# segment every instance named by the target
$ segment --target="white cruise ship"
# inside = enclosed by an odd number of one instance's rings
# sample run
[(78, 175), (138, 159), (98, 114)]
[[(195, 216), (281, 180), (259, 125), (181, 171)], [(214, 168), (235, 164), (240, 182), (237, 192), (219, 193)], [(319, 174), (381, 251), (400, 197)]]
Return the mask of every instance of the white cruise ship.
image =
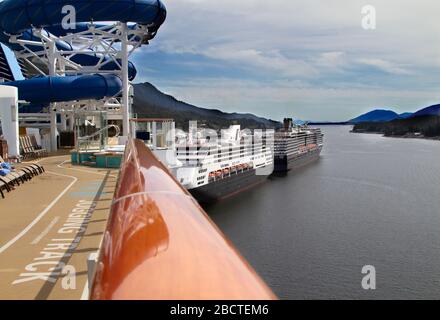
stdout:
[(240, 125), (233, 125), (221, 132), (221, 139), (214, 141), (208, 137), (203, 138), (202, 130), (189, 130), (190, 134), (177, 139), (176, 147), (176, 155), (180, 165), (175, 171), (176, 177), (182, 185), (190, 191), (200, 203), (211, 203), (238, 193), (250, 188), (262, 182), (273, 173), (274, 165), (273, 141), (274, 137), (274, 131), (258, 132), (242, 131)]
[(284, 120), (284, 127), (275, 133), (275, 156), (274, 160), (275, 166), (274, 171), (278, 173), (286, 172), (300, 167), (318, 159), (323, 147), (323, 138), (324, 136), (319, 128), (309, 128), (307, 125), (303, 126), (294, 126), (292, 119), (288, 118)]

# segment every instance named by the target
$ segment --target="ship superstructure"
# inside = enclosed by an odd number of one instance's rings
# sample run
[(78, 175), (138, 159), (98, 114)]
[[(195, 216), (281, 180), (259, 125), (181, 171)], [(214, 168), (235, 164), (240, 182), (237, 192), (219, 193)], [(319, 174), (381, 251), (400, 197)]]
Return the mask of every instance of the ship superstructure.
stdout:
[(210, 203), (242, 191), (251, 187), (265, 180), (273, 171), (274, 166), (273, 157), (273, 131), (257, 132), (258, 131), (241, 130), (240, 125), (233, 125), (222, 131), (221, 136), (218, 140), (211, 137), (203, 137), (202, 130), (196, 131), (190, 129), (188, 136), (177, 139), (176, 150), (176, 156), (181, 165), (176, 171), (175, 175), (179, 182), (193, 194), (197, 200), (203, 203)]
[(286, 118), (282, 129), (278, 130), (275, 134), (275, 147), (274, 154), (275, 172), (286, 172), (290, 170), (295, 169), (318, 159), (322, 150), (323, 144), (323, 135), (320, 128), (311, 128), (306, 125), (294, 125), (292, 119)]

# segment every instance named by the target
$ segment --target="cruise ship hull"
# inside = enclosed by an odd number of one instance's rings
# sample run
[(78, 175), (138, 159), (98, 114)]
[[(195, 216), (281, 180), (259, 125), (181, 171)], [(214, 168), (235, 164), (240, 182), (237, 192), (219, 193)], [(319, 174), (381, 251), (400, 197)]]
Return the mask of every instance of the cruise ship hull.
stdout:
[(200, 204), (211, 204), (230, 197), (249, 189), (265, 181), (269, 177), (266, 175), (257, 175), (255, 168), (247, 171), (218, 180), (197, 188), (191, 189), (189, 191)]
[(282, 157), (278, 156), (275, 156), (275, 164), (274, 173), (281, 173), (285, 172), (299, 168), (319, 159), (320, 154), (322, 150), (322, 147), (319, 147), (306, 153), (304, 153), (299, 155), (295, 155), (290, 158), (286, 156)]

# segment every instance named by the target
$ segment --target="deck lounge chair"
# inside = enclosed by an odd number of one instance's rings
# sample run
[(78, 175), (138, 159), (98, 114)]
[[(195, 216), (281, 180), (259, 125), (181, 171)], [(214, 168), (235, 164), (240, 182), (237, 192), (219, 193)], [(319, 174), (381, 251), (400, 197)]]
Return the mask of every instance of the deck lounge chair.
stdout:
[(20, 147), (20, 152), (24, 160), (33, 159), (37, 157), (36, 151), (35, 153), (34, 149), (33, 151), (31, 146), (29, 146), (28, 142), (23, 135), (19, 137)]
[(10, 177), (15, 179), (17, 185), (20, 185), (20, 181), (22, 183), (24, 183), (30, 179), (28, 176), (29, 175), (25, 172), (20, 170), (15, 170), (17, 171), (11, 171), (9, 174)]
[(0, 181), (0, 194), (4, 200), (4, 197), (5, 199), (4, 192), (2, 191), (7, 190), (7, 188), (6, 184), (2, 181)]
[[(0, 175), (0, 194), (4, 199), (4, 189), (8, 192), (16, 188), (14, 186), (19, 186), (20, 184), (30, 180), (35, 176), (40, 174), (44, 172), (44, 168), (37, 164), (29, 164), (29, 165), (16, 169), (3, 176)], [(3, 158), (0, 155), (0, 165), (5, 162)]]
[(20, 181), (22, 184), (31, 179), (31, 175), (27, 172), (20, 169), (18, 170), (10, 173), (4, 176), (0, 176), (0, 195), (4, 198), (5, 198), (4, 193), (4, 191), (10, 192), (15, 189), (15, 187), (20, 185)]
[(47, 150), (42, 148), (38, 146), (35, 138), (35, 144), (40, 149), (37, 149), (33, 146), (31, 137), (29, 136), (22, 136), (18, 139), (20, 139), (20, 150), (22, 155), (25, 160), (30, 159), (32, 159), (44, 157), (48, 155)]
[[(31, 177), (36, 176), (44, 172), (45, 171), (43, 167), (41, 165), (35, 164), (28, 164), (25, 166), (21, 167), (16, 171), (21, 171), (25, 172), (28, 176), (28, 178), (33, 178)], [(5, 162), (4, 160), (0, 155), (0, 164)]]
[[(29, 151), (35, 155), (35, 157), (39, 158), (44, 157), (47, 153), (48, 152), (42, 149), (37, 149), (33, 146), (32, 141), (30, 136), (23, 136), (23, 139), (26, 146)], [(36, 141), (35, 142), (36, 144)]]
[(29, 137), (31, 146), (33, 147), (36, 152), (40, 153), (43, 157), (47, 157), (48, 155), (48, 151), (40, 146), (38, 144), (35, 135), (30, 135)]
[(9, 174), (5, 176), (0, 176), (0, 181), (1, 181), (6, 184), (6, 185), (8, 188), (8, 192), (16, 187), (15, 186), (15, 185), (19, 186), (19, 181), (18, 183), (17, 178)]

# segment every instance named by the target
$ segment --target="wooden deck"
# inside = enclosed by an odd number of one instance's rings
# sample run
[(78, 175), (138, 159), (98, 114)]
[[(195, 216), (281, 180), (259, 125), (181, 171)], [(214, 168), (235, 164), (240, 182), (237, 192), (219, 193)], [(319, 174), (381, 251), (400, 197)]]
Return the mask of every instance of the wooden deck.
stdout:
[(0, 200), (0, 299), (79, 299), (87, 297), (87, 257), (98, 250), (106, 225), (117, 179), (118, 171), (71, 166), (67, 155), (49, 157), (38, 162), (47, 169), (45, 173), (20, 186)]

